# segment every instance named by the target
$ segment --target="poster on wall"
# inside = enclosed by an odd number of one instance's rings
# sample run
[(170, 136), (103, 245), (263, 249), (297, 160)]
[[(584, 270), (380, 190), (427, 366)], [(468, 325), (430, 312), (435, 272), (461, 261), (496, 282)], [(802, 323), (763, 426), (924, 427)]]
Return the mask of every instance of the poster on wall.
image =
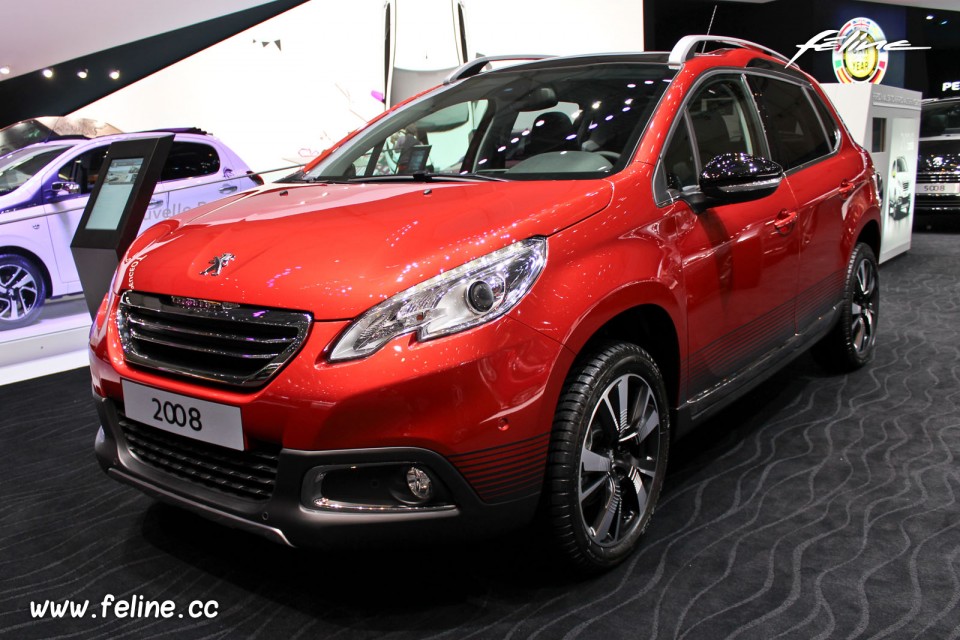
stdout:
[(884, 182), (884, 217), (882, 245), (886, 253), (895, 252), (899, 248), (908, 249), (911, 242), (911, 235), (918, 152), (918, 135), (916, 118), (901, 118), (888, 118), (889, 159)]

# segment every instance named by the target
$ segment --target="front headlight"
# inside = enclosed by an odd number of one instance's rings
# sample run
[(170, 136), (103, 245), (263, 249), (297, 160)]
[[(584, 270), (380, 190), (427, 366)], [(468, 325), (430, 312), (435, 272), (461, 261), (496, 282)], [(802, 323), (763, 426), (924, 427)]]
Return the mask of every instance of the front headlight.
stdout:
[(393, 338), (416, 331), (418, 340), (427, 340), (462, 331), (499, 318), (515, 306), (531, 288), (543, 268), (546, 258), (546, 239), (538, 237), (519, 242), (479, 258), (397, 294), (369, 310), (352, 323), (334, 344), (329, 356), (332, 362), (364, 357), (375, 352)]

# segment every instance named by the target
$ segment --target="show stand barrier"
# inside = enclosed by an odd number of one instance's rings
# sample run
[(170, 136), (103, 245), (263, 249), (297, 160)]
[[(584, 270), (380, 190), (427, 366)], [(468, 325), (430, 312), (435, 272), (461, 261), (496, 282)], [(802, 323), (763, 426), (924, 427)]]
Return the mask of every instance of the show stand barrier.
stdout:
[(875, 166), (881, 177), (881, 197), (883, 201), (881, 254), (878, 259), (881, 263), (910, 249), (912, 232), (914, 197), (916, 182), (921, 96), (919, 92), (869, 83), (833, 84), (822, 85), (856, 141), (869, 151)]

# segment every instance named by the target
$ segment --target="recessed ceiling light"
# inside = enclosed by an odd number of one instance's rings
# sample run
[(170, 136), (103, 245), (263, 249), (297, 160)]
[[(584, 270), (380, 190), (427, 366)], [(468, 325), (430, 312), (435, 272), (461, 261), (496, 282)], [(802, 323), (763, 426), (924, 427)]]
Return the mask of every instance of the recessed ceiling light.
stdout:
[(120, 74), (119, 70), (114, 70), (110, 71), (109, 76), (109, 77), (114, 80), (115, 80), (119, 79), (120, 75)]
[(77, 76), (82, 79), (86, 79), (88, 76), (88, 72), (86, 69), (82, 69), (77, 72)]
[(933, 14), (929, 14), (926, 16), (926, 20), (932, 20), (934, 19), (934, 15)]
[(52, 69), (47, 68), (42, 70), (42, 74), (44, 78), (51, 79), (54, 75), (54, 73)]
[(12, 72), (9, 66), (0, 66), (0, 75), (8, 75)]

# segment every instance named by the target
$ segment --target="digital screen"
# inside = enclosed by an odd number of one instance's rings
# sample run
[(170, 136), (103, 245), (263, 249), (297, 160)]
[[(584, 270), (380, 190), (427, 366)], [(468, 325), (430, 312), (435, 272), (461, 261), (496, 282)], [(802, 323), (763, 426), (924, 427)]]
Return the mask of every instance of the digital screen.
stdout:
[(397, 174), (414, 174), (424, 172), (426, 167), (432, 145), (416, 145), (403, 150), (398, 160), (397, 169)]
[(117, 229), (145, 158), (118, 158), (111, 161), (93, 208), (87, 221), (86, 228), (92, 230), (113, 230)]

